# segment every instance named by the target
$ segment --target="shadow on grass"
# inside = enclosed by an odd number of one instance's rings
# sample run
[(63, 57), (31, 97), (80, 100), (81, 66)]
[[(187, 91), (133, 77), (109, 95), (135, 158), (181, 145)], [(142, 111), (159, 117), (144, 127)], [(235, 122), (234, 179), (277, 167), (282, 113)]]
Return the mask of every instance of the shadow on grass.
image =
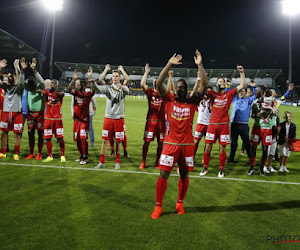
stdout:
[[(227, 206), (217, 206), (195, 207), (185, 207), (185, 213), (205, 213), (226, 212), (246, 211), (251, 212), (259, 212), (276, 210), (289, 209), (300, 208), (300, 203), (299, 199), (294, 201), (289, 201), (273, 203), (260, 203), (246, 204)], [(177, 214), (175, 208), (174, 211), (162, 212), (164, 213), (160, 216), (165, 216), (173, 214)]]
[(244, 204), (228, 206), (219, 206), (197, 207), (186, 207), (185, 210), (187, 213), (208, 212), (226, 212), (247, 211), (252, 212), (267, 211), (276, 210), (289, 209), (300, 208), (300, 202), (299, 200), (295, 200), (293, 201), (278, 202), (272, 203), (262, 203)]

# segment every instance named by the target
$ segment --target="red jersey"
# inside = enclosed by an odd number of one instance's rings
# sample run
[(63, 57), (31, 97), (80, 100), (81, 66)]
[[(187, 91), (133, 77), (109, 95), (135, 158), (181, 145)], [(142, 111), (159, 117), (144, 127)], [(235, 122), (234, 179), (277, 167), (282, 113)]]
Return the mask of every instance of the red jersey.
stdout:
[(169, 91), (166, 96), (163, 97), (165, 106), (166, 114), (166, 131), (165, 136), (164, 143), (180, 145), (194, 145), (193, 138), (193, 122), (194, 114), (200, 101), (199, 97), (194, 96), (189, 98), (184, 102), (180, 102), (178, 98), (173, 96)]
[(212, 104), (211, 119), (210, 117), (209, 123), (212, 124), (220, 124), (229, 123), (229, 111), (231, 103), (233, 98), (236, 94), (237, 93), (237, 89), (235, 88), (233, 89), (232, 89), (227, 92), (221, 94), (212, 90), (208, 90), (207, 97), (211, 98)]
[(5, 93), (4, 89), (0, 88), (0, 110), (3, 110), (3, 106)]
[(147, 91), (145, 92), (147, 96), (148, 100), (148, 107), (147, 120), (154, 120), (165, 121), (165, 111), (164, 106), (162, 106), (163, 99), (162, 98), (159, 93), (154, 91), (155, 90), (148, 87)]
[(85, 121), (89, 121), (89, 106), (91, 99), (93, 95), (91, 92), (85, 92), (87, 91), (81, 92), (77, 90), (74, 90), (74, 117), (73, 115), (74, 120)]
[(61, 109), (63, 98), (65, 96), (61, 96), (57, 95), (58, 91), (50, 91), (47, 89), (45, 90), (44, 90), (46, 98), (46, 106), (45, 119), (56, 120), (61, 120), (62, 118), (62, 113)]

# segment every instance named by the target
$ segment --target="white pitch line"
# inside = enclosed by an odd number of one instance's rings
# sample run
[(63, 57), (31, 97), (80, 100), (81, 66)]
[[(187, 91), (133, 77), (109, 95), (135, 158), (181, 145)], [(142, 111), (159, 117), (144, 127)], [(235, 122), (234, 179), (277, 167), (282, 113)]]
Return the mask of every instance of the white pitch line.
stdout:
[[(95, 171), (110, 172), (125, 173), (134, 174), (155, 175), (159, 175), (159, 173), (154, 173), (142, 171), (119, 170), (102, 168), (102, 169), (87, 168), (77, 167), (57, 166), (53, 165), (33, 165), (29, 164), (13, 163), (0, 163), (0, 166), (22, 166), (29, 167), (48, 168), (65, 169), (80, 170)], [(222, 178), (201, 176), (203, 177), (197, 176), (189, 175), (189, 178), (210, 179), (221, 180), (221, 181), (226, 180), (233, 181), (252, 182), (265, 183), (274, 184), (295, 185), (300, 185), (300, 183), (298, 182), (293, 182), (273, 181), (264, 180), (250, 179), (230, 178), (223, 177), (225, 178)], [(178, 177), (178, 174), (170, 174), (170, 176), (177, 177)]]

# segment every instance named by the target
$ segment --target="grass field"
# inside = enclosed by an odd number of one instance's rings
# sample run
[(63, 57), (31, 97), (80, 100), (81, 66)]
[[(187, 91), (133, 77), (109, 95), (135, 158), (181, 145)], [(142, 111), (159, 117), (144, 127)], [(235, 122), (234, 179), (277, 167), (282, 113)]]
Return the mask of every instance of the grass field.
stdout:
[[(195, 171), (190, 174), (190, 187), (185, 200), (185, 214), (180, 216), (176, 214), (175, 206), (178, 190), (178, 177), (175, 170), (169, 180), (163, 206), (163, 214), (160, 219), (154, 221), (149, 217), (155, 205), (155, 188), (159, 170), (154, 167), (156, 148), (156, 142), (150, 144), (146, 169), (140, 170), (143, 136), (147, 106), (147, 100), (126, 98), (126, 131), (128, 142), (129, 160), (121, 156), (121, 170), (114, 171), (114, 159), (107, 156), (105, 170), (93, 170), (99, 161), (101, 142), (101, 135), (105, 105), (105, 98), (97, 98), (98, 105), (94, 122), (96, 149), (90, 149), (90, 163), (83, 167), (74, 161), (79, 157), (73, 137), (73, 123), (70, 110), (70, 97), (64, 97), (63, 112), (67, 163), (60, 163), (60, 152), (57, 144), (53, 143), (54, 160), (46, 164), (33, 160), (24, 160), (28, 153), (27, 125), (23, 135), (20, 162), (13, 161), (11, 151), (0, 163), (0, 249), (299, 249), (300, 242), (281, 243), (273, 244), (282, 241), (300, 241), (300, 182), (299, 153), (294, 151), (288, 161), (289, 174), (276, 173), (261, 177), (257, 172), (252, 176), (245, 176), (247, 156), (241, 156), (238, 149), (236, 160), (240, 163), (225, 165), (225, 179), (217, 179), (218, 167), (218, 146), (214, 146), (208, 177), (200, 179), (199, 174), (203, 167), (201, 163), (203, 143), (201, 141), (196, 159)], [(293, 122), (297, 124), (298, 136), (300, 132), (300, 108), (281, 106), (281, 118), (285, 110), (290, 109), (294, 115)], [(13, 138), (10, 134), (10, 148), (13, 149)], [(257, 160), (262, 155), (258, 149)], [(42, 156), (46, 157), (46, 147)], [(277, 170), (279, 164), (275, 162)]]

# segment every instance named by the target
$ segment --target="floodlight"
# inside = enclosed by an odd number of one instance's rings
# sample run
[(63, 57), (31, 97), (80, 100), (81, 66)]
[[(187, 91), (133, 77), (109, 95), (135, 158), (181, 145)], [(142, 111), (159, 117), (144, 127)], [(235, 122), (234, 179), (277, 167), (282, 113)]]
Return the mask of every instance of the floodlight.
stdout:
[(43, 4), (44, 4), (46, 8), (52, 11), (61, 11), (63, 8), (63, 0), (43, 0)]
[(285, 15), (292, 16), (296, 15), (300, 13), (300, 1), (298, 0), (283, 0), (282, 3), (282, 14)]

